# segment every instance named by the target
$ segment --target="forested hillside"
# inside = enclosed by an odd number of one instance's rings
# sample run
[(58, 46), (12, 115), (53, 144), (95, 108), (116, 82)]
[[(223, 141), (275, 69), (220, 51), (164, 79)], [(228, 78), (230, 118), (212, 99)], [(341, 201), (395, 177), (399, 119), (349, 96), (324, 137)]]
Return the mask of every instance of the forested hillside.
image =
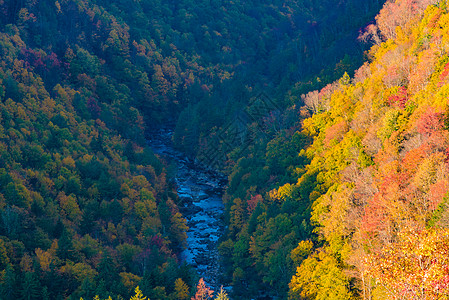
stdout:
[[(185, 245), (187, 226), (177, 207), (177, 198), (173, 186), (169, 186), (164, 167), (145, 144), (145, 128), (160, 123), (169, 116), (175, 114), (179, 105), (178, 85), (183, 87), (188, 77), (209, 72), (160, 39), (150, 38), (157, 33), (156, 25), (148, 29), (149, 17), (144, 17), (145, 23), (131, 27), (121, 18), (137, 21), (135, 16), (127, 14), (108, 1), (102, 6), (92, 1), (0, 1), (0, 152), (0, 270), (1, 274), (0, 299), (91, 299), (96, 295), (129, 298), (138, 284), (146, 295), (154, 299), (169, 297), (175, 299), (189, 296), (190, 288), (196, 285), (195, 273), (187, 266), (180, 265), (179, 254)], [(143, 8), (134, 7), (134, 14), (143, 14)]]
[[(311, 103), (317, 100), (318, 112), (304, 122), (304, 132), (314, 137), (314, 143), (305, 152), (312, 160), (305, 170), (306, 175), (318, 171), (315, 189), (316, 195), (311, 207), (311, 219), (317, 239), (314, 243), (315, 249), (303, 260), (290, 284), (291, 298), (304, 297), (358, 297), (368, 299), (447, 299), (449, 271), (447, 267), (449, 255), (448, 206), (448, 104), (448, 23), (449, 17), (447, 1), (398, 1), (386, 4), (377, 17), (377, 26), (368, 29), (372, 39), (378, 42), (380, 37), (386, 42), (374, 46), (370, 52), (370, 62), (359, 69), (350, 84), (341, 84), (327, 99), (310, 93), (305, 100)], [(315, 288), (328, 280), (332, 277), (334, 287), (328, 290)], [(301, 178), (291, 190), (301, 189)], [(297, 249), (305, 249), (302, 242)]]
[(66, 299), (93, 298), (96, 294), (127, 297), (139, 283), (148, 296), (175, 292), (175, 280), (193, 284), (188, 268), (179, 266), (176, 256), (185, 243), (186, 225), (175, 204), (176, 196), (167, 182), (163, 165), (144, 144), (144, 124), (138, 111), (130, 106), (126, 96), (131, 90), (124, 85), (112, 82), (101, 73), (104, 62), (76, 44), (59, 56), (50, 48), (46, 51), (34, 48), (26, 42), (31, 34), (25, 31), (27, 22), (37, 22), (40, 18), (23, 8), (19, 14), (27, 20), (18, 20), (16, 25), (6, 25), (0, 36), (0, 154), (0, 265), (2, 282), (0, 288), (0, 299)]
[[(369, 49), (368, 45), (357, 41), (358, 33), (372, 21), (385, 1), (373, 0), (346, 0), (342, 1), (328, 0), (304, 0), (302, 1), (231, 1), (212, 1), (213, 5), (206, 10), (200, 10), (201, 6), (191, 6), (194, 10), (193, 16), (197, 16), (201, 19), (205, 15), (212, 16), (202, 28), (208, 29), (206, 37), (211, 37), (206, 43), (208, 49), (214, 44), (220, 62), (227, 65), (226, 72), (201, 86), (205, 93), (192, 99), (182, 111), (176, 123), (174, 140), (178, 148), (191, 155), (201, 158), (201, 153), (215, 151), (214, 139), (232, 123), (245, 107), (251, 106), (252, 99), (262, 93), (267, 94), (276, 107), (284, 109), (293, 105), (295, 100), (288, 92), (294, 87), (293, 93), (297, 95), (319, 88), (339, 78), (346, 72), (351, 73), (363, 63), (363, 51)], [(199, 49), (200, 57), (208, 57), (203, 48)], [(245, 120), (243, 126), (247, 126), (249, 121)], [(221, 149), (223, 153), (230, 149)]]
[[(228, 278), (241, 298), (259, 293), (284, 297), (287, 292), (290, 299), (446, 299), (449, 292), (449, 271), (447, 267), (449, 256), (448, 205), (448, 126), (449, 122), (448, 81), (449, 55), (448, 42), (449, 14), (447, 1), (398, 1), (388, 1), (376, 18), (376, 24), (369, 25), (359, 37), (375, 44), (367, 54), (368, 60), (351, 78), (347, 74), (320, 90), (307, 93), (281, 115), (253, 124), (253, 128), (265, 131), (246, 150), (236, 149), (226, 155), (231, 168), (225, 201), (227, 206), (229, 227), (227, 235), (220, 247), (228, 268)], [(275, 126), (293, 114), (297, 123), (284, 129)]]

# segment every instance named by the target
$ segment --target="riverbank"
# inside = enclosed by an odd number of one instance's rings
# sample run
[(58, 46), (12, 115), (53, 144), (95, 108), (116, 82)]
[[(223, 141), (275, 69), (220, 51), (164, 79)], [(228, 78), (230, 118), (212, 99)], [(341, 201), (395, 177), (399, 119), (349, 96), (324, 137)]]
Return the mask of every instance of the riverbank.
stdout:
[(172, 130), (168, 129), (162, 129), (154, 134), (148, 142), (153, 151), (164, 159), (170, 164), (176, 166), (175, 180), (178, 196), (180, 200), (180, 208), (181, 212), (186, 219), (189, 229), (187, 233), (187, 248), (181, 253), (181, 258), (196, 269), (199, 276), (204, 278), (205, 282), (215, 290), (219, 290), (221, 273), (220, 259), (218, 251), (218, 241), (224, 231), (224, 224), (222, 219), (224, 207), (221, 199), (226, 182), (225, 177), (220, 174), (207, 169), (186, 156), (182, 153), (174, 149), (171, 140)]

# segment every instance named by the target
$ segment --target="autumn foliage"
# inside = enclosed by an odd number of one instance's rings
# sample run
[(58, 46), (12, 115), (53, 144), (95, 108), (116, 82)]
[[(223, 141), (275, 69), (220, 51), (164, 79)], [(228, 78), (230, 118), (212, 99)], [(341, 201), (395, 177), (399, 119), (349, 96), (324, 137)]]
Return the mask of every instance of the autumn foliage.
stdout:
[[(318, 112), (303, 122), (306, 131), (314, 135), (314, 141), (308, 150), (314, 160), (306, 167), (307, 173), (319, 169), (312, 208), (312, 221), (323, 245), (301, 263), (290, 284), (291, 299), (306, 297), (318, 298), (327, 293), (326, 276), (333, 274), (356, 282), (358, 293), (350, 297), (366, 299), (446, 299), (448, 292), (448, 210), (447, 202), (449, 190), (447, 149), (449, 145), (447, 122), (448, 105), (446, 77), (448, 49), (442, 47), (441, 40), (448, 40), (448, 34), (436, 28), (447, 26), (448, 14), (445, 1), (388, 1), (376, 19), (378, 23), (367, 29), (373, 34), (381, 33), (385, 41), (381, 44), (379, 36), (375, 37), (378, 43), (371, 50), (372, 62), (362, 67), (366, 77), (363, 81), (357, 80), (349, 87), (343, 86), (331, 96), (331, 110)], [(326, 259), (334, 264), (336, 269), (323, 270), (319, 263)], [(300, 178), (291, 191), (305, 189)], [(341, 109), (340, 102), (353, 100), (354, 105)], [(343, 299), (348, 296), (327, 295), (333, 299)], [(308, 283), (318, 281), (322, 288)], [(416, 57), (410, 55), (410, 48), (415, 51)], [(346, 275), (340, 275), (336, 270), (344, 271)], [(342, 119), (349, 125), (342, 127)]]
[[(218, 243), (224, 269), (223, 282), (232, 286), (235, 299), (268, 298), (286, 299), (446, 299), (449, 291), (449, 16), (447, 0), (386, 0), (374, 23), (355, 12), (377, 12), (383, 1), (270, 1), (204, 1), (98, 1), (78, 0), (42, 1), (0, 1), (0, 299), (84, 299), (113, 297), (127, 299), (212, 299), (214, 294), (201, 278), (198, 282), (190, 267), (182, 264), (180, 253), (185, 246), (187, 228), (168, 169), (148, 147), (145, 138), (152, 127), (176, 123), (173, 140), (177, 147), (193, 157), (208, 153), (220, 153), (218, 166), (228, 175), (229, 182), (224, 196), (226, 231)], [(349, 74), (369, 44), (364, 44), (345, 57), (345, 46), (356, 35), (341, 28), (362, 28), (360, 40), (375, 42), (366, 54), (367, 62), (355, 72), (353, 80)], [(215, 298), (226, 299), (226, 292), (222, 289)], [(265, 107), (250, 106), (261, 99)], [(270, 97), (256, 90), (270, 90)]]
[(388, 296), (392, 299), (418, 299), (422, 300), (433, 299), (442, 299), (449, 294), (449, 287), (448, 283), (449, 277), (449, 233), (447, 229), (445, 230), (432, 230), (412, 231), (408, 230), (399, 232), (396, 241), (381, 250), (377, 253), (367, 256), (364, 263), (365, 271), (364, 276), (371, 276), (376, 279), (376, 283), (380, 285)]
[(193, 300), (204, 300), (211, 299), (213, 295), (214, 291), (209, 288), (205, 283), (203, 278), (200, 278), (200, 279), (197, 286), (197, 290), (195, 296), (190, 299)]

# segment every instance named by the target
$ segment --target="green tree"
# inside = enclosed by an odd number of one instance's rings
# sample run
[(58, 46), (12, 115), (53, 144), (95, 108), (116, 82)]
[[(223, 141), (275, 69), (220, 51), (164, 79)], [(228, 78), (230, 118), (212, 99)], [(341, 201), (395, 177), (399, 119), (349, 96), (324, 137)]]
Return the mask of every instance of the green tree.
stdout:
[(245, 210), (243, 201), (239, 198), (235, 198), (231, 207), (231, 218), (229, 228), (229, 230), (232, 235), (236, 235), (238, 232), (243, 226), (245, 218)]
[(39, 281), (35, 273), (33, 272), (26, 272), (24, 278), (21, 291), (21, 299), (28, 300), (37, 299), (41, 299), (42, 295)]
[(10, 300), (17, 299), (19, 289), (17, 283), (16, 275), (12, 265), (8, 264), (5, 270), (5, 275), (4, 273), (2, 284), (1, 282), (0, 288), (2, 299), (6, 300)]
[(58, 257), (62, 259), (72, 259), (73, 257), (74, 251), (73, 244), (72, 235), (68, 229), (64, 226), (62, 232), (60, 239), (58, 240), (58, 244), (57, 253)]
[(50, 300), (50, 295), (48, 289), (47, 285), (46, 287), (45, 285), (42, 289), (42, 295), (41, 300)]
[(118, 288), (119, 276), (118, 271), (117, 273), (116, 263), (112, 257), (109, 250), (104, 250), (101, 260), (97, 268), (98, 272), (98, 276), (99, 280), (103, 280), (106, 288), (109, 291), (115, 291), (116, 288)]

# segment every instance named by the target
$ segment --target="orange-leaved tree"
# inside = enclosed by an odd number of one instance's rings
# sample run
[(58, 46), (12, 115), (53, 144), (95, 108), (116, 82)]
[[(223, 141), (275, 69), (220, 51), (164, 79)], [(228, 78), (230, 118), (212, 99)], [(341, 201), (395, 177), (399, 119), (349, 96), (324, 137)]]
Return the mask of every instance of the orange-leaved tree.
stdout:
[(192, 300), (206, 300), (212, 298), (213, 293), (214, 291), (208, 287), (205, 283), (203, 278), (200, 278), (197, 287), (197, 291), (194, 298), (193, 296), (191, 299)]

